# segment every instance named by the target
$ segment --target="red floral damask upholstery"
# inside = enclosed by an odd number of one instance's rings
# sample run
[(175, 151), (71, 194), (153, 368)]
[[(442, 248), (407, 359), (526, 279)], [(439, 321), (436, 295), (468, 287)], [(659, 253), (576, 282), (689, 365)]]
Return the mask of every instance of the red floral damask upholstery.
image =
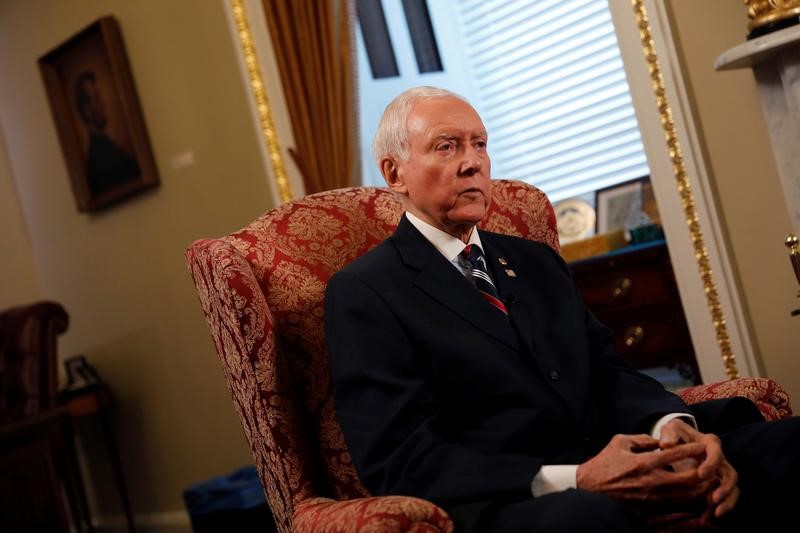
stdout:
[(427, 501), (405, 496), (381, 496), (360, 498), (343, 501), (338, 501), (326, 498), (310, 498), (299, 504), (295, 514), (294, 530), (322, 533), (331, 533), (347, 531), (398, 533), (402, 532), (427, 533), (452, 530), (452, 523), (444, 511)]
[(775, 420), (788, 417), (793, 414), (788, 393), (784, 388), (772, 379), (764, 378), (741, 378), (732, 380), (686, 388), (679, 391), (681, 397), (688, 405), (708, 400), (738, 396), (742, 396), (751, 400), (758, 408), (766, 420)]
[[(371, 497), (359, 481), (335, 417), (323, 329), (323, 302), (325, 287), (331, 275), (384, 240), (394, 231), (403, 209), (391, 192), (382, 188), (355, 187), (314, 194), (272, 209), (241, 230), (223, 238), (197, 240), (185, 254), (239, 416), (279, 531), (301, 531), (452, 531), (453, 525), (446, 513), (429, 501), (400, 496)], [(553, 208), (544, 194), (534, 187), (516, 181), (493, 180), (494, 201), (482, 228), (541, 241), (559, 251)], [(706, 394), (699, 389), (685, 393), (693, 398)], [(722, 391), (709, 388), (708, 395)]]

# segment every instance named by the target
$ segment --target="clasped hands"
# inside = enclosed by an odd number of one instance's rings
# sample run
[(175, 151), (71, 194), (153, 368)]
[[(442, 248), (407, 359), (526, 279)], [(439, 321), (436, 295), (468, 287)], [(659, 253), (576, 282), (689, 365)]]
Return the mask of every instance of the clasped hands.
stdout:
[(616, 435), (600, 453), (577, 468), (577, 488), (601, 493), (644, 509), (665, 512), (699, 502), (702, 506), (701, 522), (706, 524), (714, 517), (719, 518), (734, 508), (739, 496), (737, 473), (724, 457), (719, 438), (712, 434), (701, 433), (682, 420), (674, 418), (663, 427), (658, 440), (646, 435)]

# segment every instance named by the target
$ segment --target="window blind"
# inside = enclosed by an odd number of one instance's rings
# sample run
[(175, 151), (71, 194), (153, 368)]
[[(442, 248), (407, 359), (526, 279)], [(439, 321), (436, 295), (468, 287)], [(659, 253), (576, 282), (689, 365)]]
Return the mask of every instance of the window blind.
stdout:
[(489, 132), (489, 145), (494, 177), (521, 179), (542, 188), (554, 202), (649, 174), (648, 168), (607, 0), (455, 0), (471, 76), (478, 96), (477, 105)]

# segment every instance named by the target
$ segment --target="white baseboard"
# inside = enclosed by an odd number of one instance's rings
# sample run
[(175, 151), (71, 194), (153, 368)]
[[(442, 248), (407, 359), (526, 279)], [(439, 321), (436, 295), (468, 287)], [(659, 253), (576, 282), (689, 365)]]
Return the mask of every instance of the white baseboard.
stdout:
[[(144, 533), (192, 533), (190, 517), (185, 510), (177, 510), (154, 513), (134, 514), (134, 521), (137, 532)], [(124, 533), (128, 532), (126, 519), (124, 515), (118, 514), (116, 515), (103, 515), (95, 518), (94, 525), (98, 533)]]

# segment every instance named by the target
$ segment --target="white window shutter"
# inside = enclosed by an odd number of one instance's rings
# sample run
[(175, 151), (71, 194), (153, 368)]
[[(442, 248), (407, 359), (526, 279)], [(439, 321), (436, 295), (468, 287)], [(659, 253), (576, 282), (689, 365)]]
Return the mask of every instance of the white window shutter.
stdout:
[(456, 4), (470, 70), (479, 99), (476, 104), (487, 126), (494, 177), (526, 180), (543, 189), (553, 202), (650, 174), (648, 168), (610, 13), (606, 0), (457, 0)]

